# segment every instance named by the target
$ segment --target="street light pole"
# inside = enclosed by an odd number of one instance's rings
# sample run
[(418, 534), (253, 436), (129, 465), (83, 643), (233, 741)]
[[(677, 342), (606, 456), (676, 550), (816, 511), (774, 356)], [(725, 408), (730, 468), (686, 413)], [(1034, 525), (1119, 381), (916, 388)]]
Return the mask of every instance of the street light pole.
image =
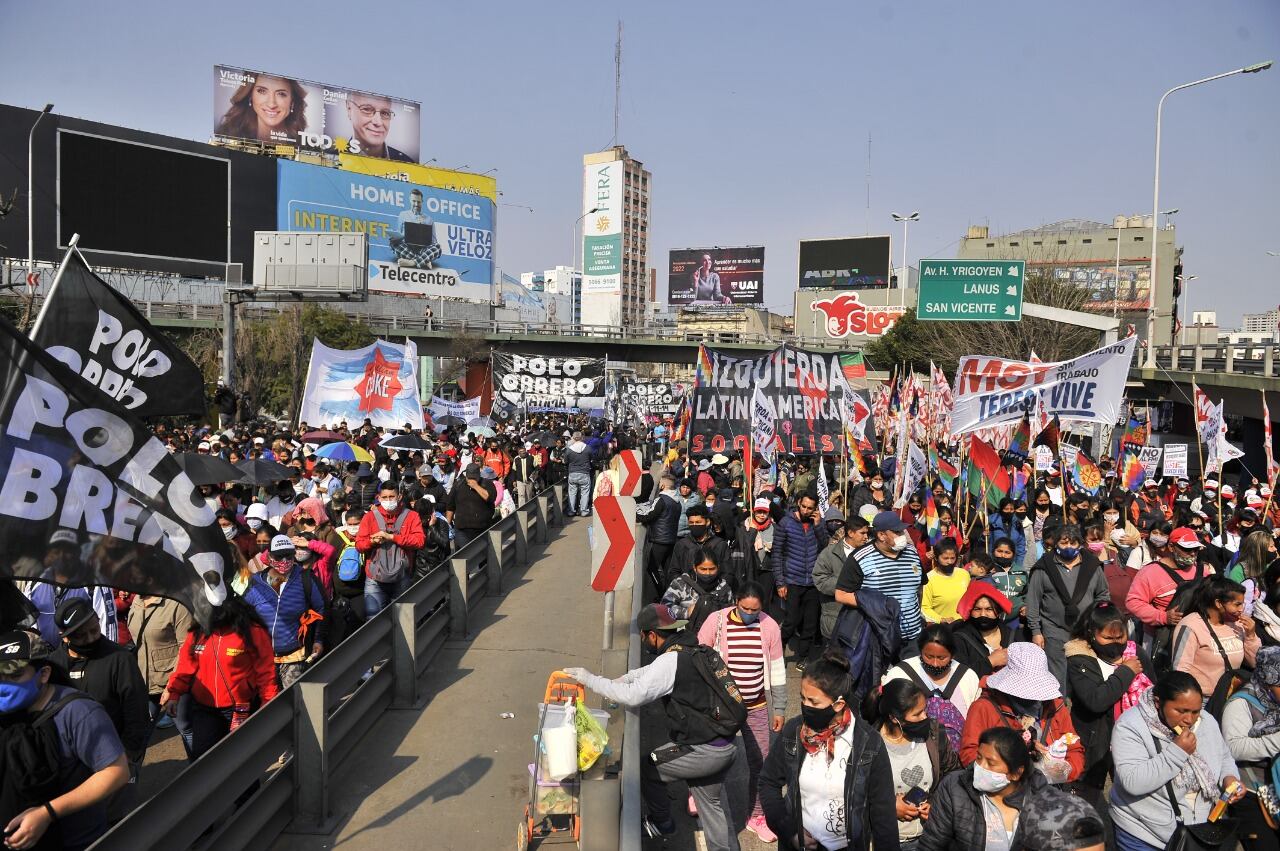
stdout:
[(1182, 321), (1177, 342), (1179, 346), (1185, 345), (1185, 335), (1187, 314), (1188, 310), (1189, 294), (1188, 284), (1199, 277), (1198, 275), (1192, 275), (1190, 276), (1178, 276), (1181, 281), (1181, 293), (1180, 297), (1182, 300)]
[(1154, 342), (1156, 323), (1156, 299), (1158, 284), (1158, 273), (1159, 192), (1162, 110), (1165, 101), (1172, 93), (1185, 89), (1234, 75), (1248, 73), (1258, 73), (1271, 67), (1272, 61), (1266, 61), (1176, 86), (1165, 92), (1159, 100), (1157, 108), (1155, 143), (1153, 192), (1152, 235), (1149, 292), (1149, 303), (1147, 311), (1147, 355), (1144, 367), (1155, 368), (1155, 347)]
[[(597, 206), (578, 217), (575, 221), (571, 234), (571, 260), (569, 270), (569, 275), (568, 286), (571, 303), (573, 298), (574, 278), (576, 270), (577, 252), (579, 242), (578, 235), (578, 230), (584, 219), (589, 215), (599, 212), (599, 207)], [(579, 292), (578, 298), (580, 309), (581, 292)], [(584, 256), (584, 266), (585, 264), (585, 254)]]
[(43, 117), (51, 112), (53, 104), (48, 102), (37, 117), (30, 130), (29, 137), (28, 162), (28, 275), (27, 280), (29, 293), (34, 297), (35, 287), (34, 226), (34, 133)]
[(905, 290), (909, 280), (909, 272), (907, 264), (907, 249), (908, 227), (910, 222), (917, 222), (921, 219), (919, 211), (915, 211), (905, 217), (892, 212), (893, 221), (902, 223), (904, 231), (903, 244), (902, 276), (899, 281), (900, 299), (900, 306), (905, 308)]

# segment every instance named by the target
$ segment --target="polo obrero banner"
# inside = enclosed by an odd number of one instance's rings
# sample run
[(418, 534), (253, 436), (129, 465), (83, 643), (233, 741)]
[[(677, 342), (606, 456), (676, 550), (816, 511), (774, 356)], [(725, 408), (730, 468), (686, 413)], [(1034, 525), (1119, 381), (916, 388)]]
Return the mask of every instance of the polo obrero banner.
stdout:
[(494, 352), (491, 363), (495, 398), (505, 401), (511, 409), (533, 410), (564, 409), (576, 407), (578, 399), (585, 397), (598, 397), (603, 395), (605, 372), (605, 358), (555, 357)]

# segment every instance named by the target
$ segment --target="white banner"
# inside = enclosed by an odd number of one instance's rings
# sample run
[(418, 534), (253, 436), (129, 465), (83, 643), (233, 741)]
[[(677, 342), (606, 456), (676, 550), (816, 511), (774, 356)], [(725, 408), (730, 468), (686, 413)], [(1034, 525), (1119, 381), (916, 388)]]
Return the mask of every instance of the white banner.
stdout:
[(918, 445), (913, 442), (908, 447), (906, 468), (902, 494), (902, 498), (909, 499), (924, 479), (927, 468), (927, 458)]
[(757, 383), (754, 390), (752, 404), (752, 443), (754, 448), (767, 462), (772, 463), (775, 452), (775, 418), (773, 410), (766, 396)]
[(1087, 423), (1111, 423), (1116, 422), (1137, 338), (1130, 337), (1068, 361), (1052, 363), (1024, 362), (989, 356), (971, 355), (961, 359), (956, 379), (952, 424), (953, 434), (967, 433), (981, 427), (1016, 423), (1028, 411), (1035, 412), (1039, 400), (1047, 416)]
[(378, 339), (375, 343), (360, 349), (347, 351), (329, 348), (318, 340), (314, 341), (299, 420), (313, 427), (337, 426), (344, 423), (355, 429), (368, 417), (374, 426), (399, 429), (407, 423), (412, 429), (421, 430), (424, 425), (417, 378), (418, 360), (416, 344), (407, 340), (403, 346)]
[(1188, 444), (1169, 444), (1164, 447), (1163, 475), (1166, 478), (1188, 477)]
[(1161, 457), (1162, 451), (1160, 447), (1145, 446), (1140, 448), (1139, 455), (1139, 459), (1143, 466), (1145, 471), (1147, 480), (1155, 480), (1157, 467)]
[(1052, 450), (1047, 446), (1042, 445), (1034, 447), (1035, 465), (1036, 472), (1042, 472), (1050, 470), (1054, 460)]
[(480, 416), (481, 399), (477, 397), (456, 402), (452, 402), (433, 395), (429, 408), (432, 418), (437, 420), (445, 416), (457, 417), (468, 423)]

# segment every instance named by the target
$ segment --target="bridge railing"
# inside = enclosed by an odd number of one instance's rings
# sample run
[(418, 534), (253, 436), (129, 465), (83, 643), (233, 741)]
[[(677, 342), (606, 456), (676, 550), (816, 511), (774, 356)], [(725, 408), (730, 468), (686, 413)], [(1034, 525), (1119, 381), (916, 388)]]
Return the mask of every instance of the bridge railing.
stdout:
[(1235, 344), (1216, 343), (1210, 344), (1156, 346), (1155, 361), (1161, 367), (1170, 371), (1216, 372), (1254, 375), (1262, 377), (1278, 377), (1277, 367), (1280, 360), (1280, 345), (1245, 343)]
[(322, 657), (299, 680), (261, 708), (98, 841), (92, 848), (169, 851), (174, 848), (226, 851), (267, 848), (280, 833), (329, 834), (338, 822), (331, 808), (331, 778), (387, 709), (416, 708), (422, 704), (422, 678), (448, 638), (466, 637), (475, 629), (468, 619), (483, 597), (501, 594), (505, 574), (529, 562), (531, 543), (548, 541), (552, 527), (563, 526), (564, 485), (556, 483), (453, 553), (450, 560), (425, 574), (390, 605)]

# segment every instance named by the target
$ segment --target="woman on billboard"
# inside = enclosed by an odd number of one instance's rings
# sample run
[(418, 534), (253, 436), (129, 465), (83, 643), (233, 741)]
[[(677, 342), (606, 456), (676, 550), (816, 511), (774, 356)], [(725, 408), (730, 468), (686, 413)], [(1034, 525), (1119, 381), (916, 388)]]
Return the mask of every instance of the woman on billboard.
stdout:
[(232, 96), (230, 107), (219, 122), (217, 134), (234, 138), (253, 139), (266, 143), (279, 143), (298, 144), (298, 133), (307, 129), (306, 110), (306, 91), (297, 81), (288, 78), (259, 75), (254, 79), (243, 82)]

